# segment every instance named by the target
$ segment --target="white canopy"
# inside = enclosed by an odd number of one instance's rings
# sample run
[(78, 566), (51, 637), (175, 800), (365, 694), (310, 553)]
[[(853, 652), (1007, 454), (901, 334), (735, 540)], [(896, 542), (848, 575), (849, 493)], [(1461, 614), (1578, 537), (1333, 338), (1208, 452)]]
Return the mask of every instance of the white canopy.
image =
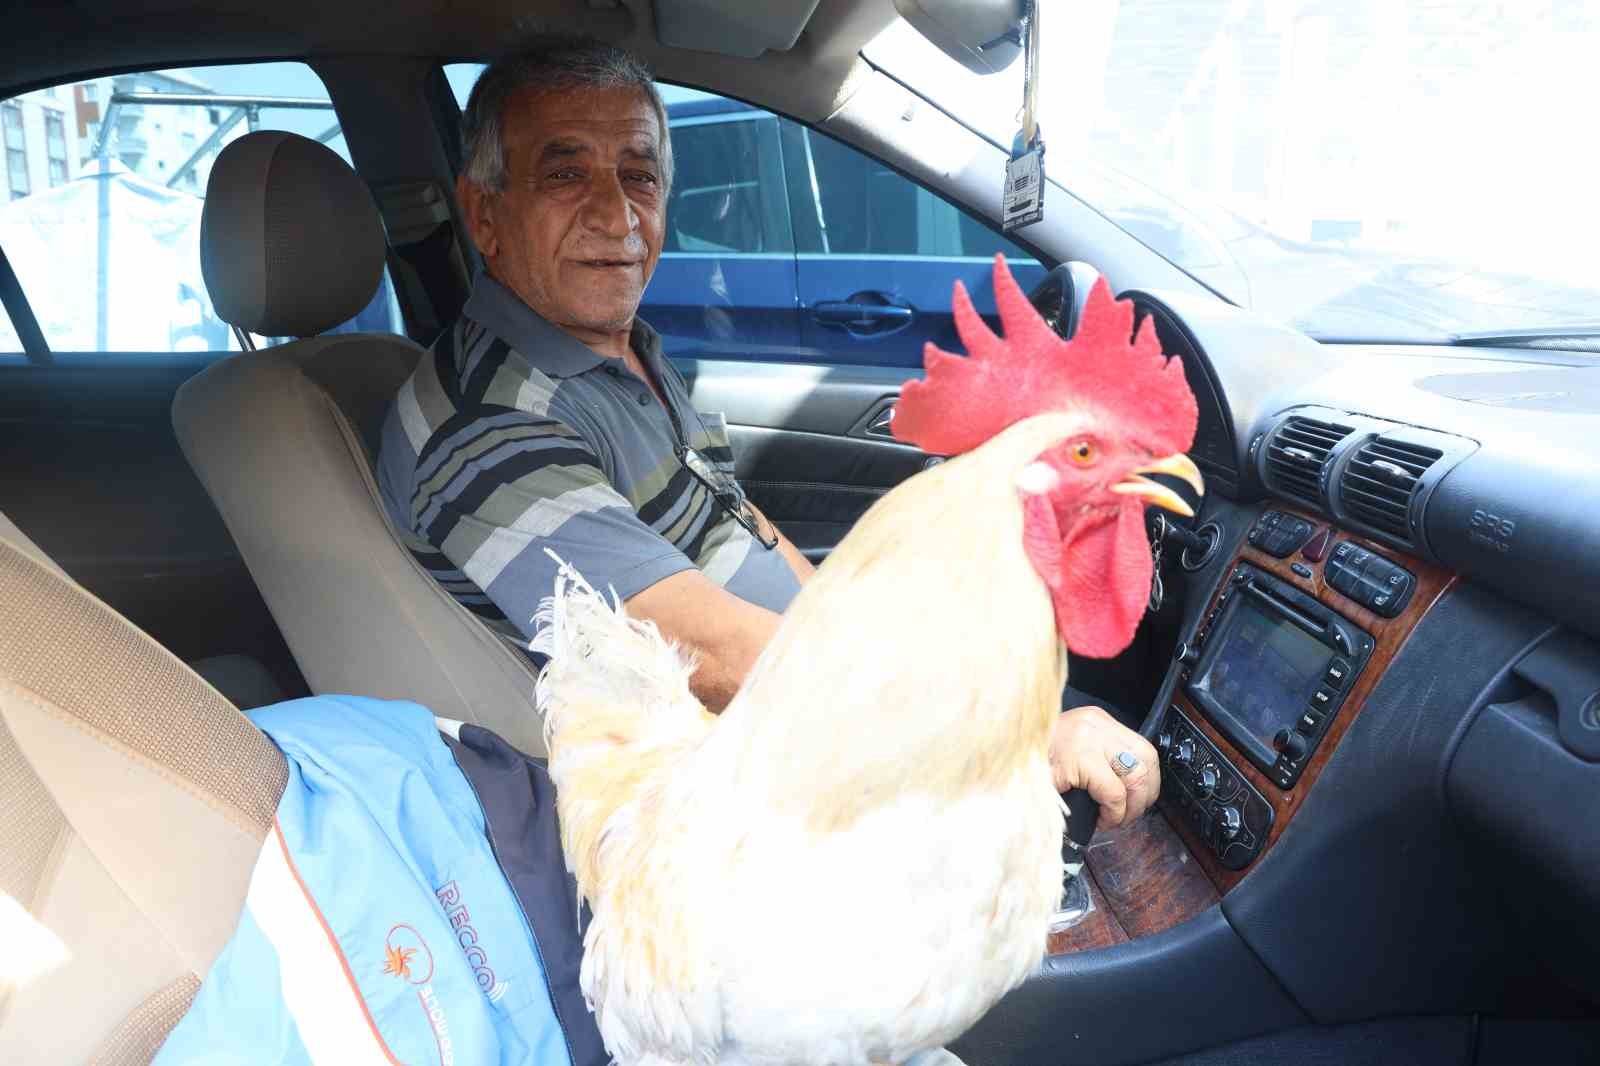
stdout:
[[(141, 179), (115, 160), (90, 160), (76, 180), (0, 206), (0, 243), (11, 263), (52, 351), (172, 351), (230, 348), (227, 326), (214, 316), (202, 277), (198, 253), (202, 198)], [(5, 316), (0, 314), (0, 351), (21, 351), (20, 341)]]

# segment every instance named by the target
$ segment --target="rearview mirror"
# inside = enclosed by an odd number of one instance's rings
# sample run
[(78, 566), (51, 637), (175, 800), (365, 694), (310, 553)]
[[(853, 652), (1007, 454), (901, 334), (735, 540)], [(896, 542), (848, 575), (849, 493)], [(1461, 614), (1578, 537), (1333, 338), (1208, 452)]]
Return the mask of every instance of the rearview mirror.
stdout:
[(1025, 7), (1024, 0), (894, 0), (897, 11), (909, 24), (946, 54), (977, 74), (990, 74), (1005, 70), (1021, 53), (1021, 24)]

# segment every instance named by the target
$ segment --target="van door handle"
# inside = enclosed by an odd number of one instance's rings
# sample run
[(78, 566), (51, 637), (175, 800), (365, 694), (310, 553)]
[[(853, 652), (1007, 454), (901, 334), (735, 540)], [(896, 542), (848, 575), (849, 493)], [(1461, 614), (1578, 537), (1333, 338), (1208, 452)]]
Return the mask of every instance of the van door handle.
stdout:
[(812, 313), (820, 325), (845, 331), (855, 337), (876, 337), (895, 333), (911, 325), (915, 317), (915, 310), (908, 305), (897, 303), (881, 293), (867, 291), (854, 294), (843, 301), (822, 301), (813, 306)]

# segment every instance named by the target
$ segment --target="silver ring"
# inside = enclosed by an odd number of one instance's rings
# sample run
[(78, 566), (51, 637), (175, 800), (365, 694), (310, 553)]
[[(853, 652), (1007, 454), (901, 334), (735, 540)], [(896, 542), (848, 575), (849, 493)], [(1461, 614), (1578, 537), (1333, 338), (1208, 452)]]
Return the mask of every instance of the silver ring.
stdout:
[(1114, 772), (1119, 778), (1126, 777), (1137, 769), (1140, 764), (1139, 759), (1130, 752), (1122, 751), (1112, 758), (1111, 765)]

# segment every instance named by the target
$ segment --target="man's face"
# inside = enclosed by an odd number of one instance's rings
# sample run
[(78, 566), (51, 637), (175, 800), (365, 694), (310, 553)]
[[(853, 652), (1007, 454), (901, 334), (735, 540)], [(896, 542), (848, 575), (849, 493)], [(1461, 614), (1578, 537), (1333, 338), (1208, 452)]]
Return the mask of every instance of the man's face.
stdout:
[(641, 91), (630, 89), (523, 92), (507, 102), (503, 125), (507, 175), (503, 193), (486, 193), (462, 183), (462, 199), (475, 240), (492, 274), (545, 318), (585, 341), (610, 337), (629, 328), (660, 253), (665, 211), (665, 192), (661, 178), (662, 135), (653, 106)]

